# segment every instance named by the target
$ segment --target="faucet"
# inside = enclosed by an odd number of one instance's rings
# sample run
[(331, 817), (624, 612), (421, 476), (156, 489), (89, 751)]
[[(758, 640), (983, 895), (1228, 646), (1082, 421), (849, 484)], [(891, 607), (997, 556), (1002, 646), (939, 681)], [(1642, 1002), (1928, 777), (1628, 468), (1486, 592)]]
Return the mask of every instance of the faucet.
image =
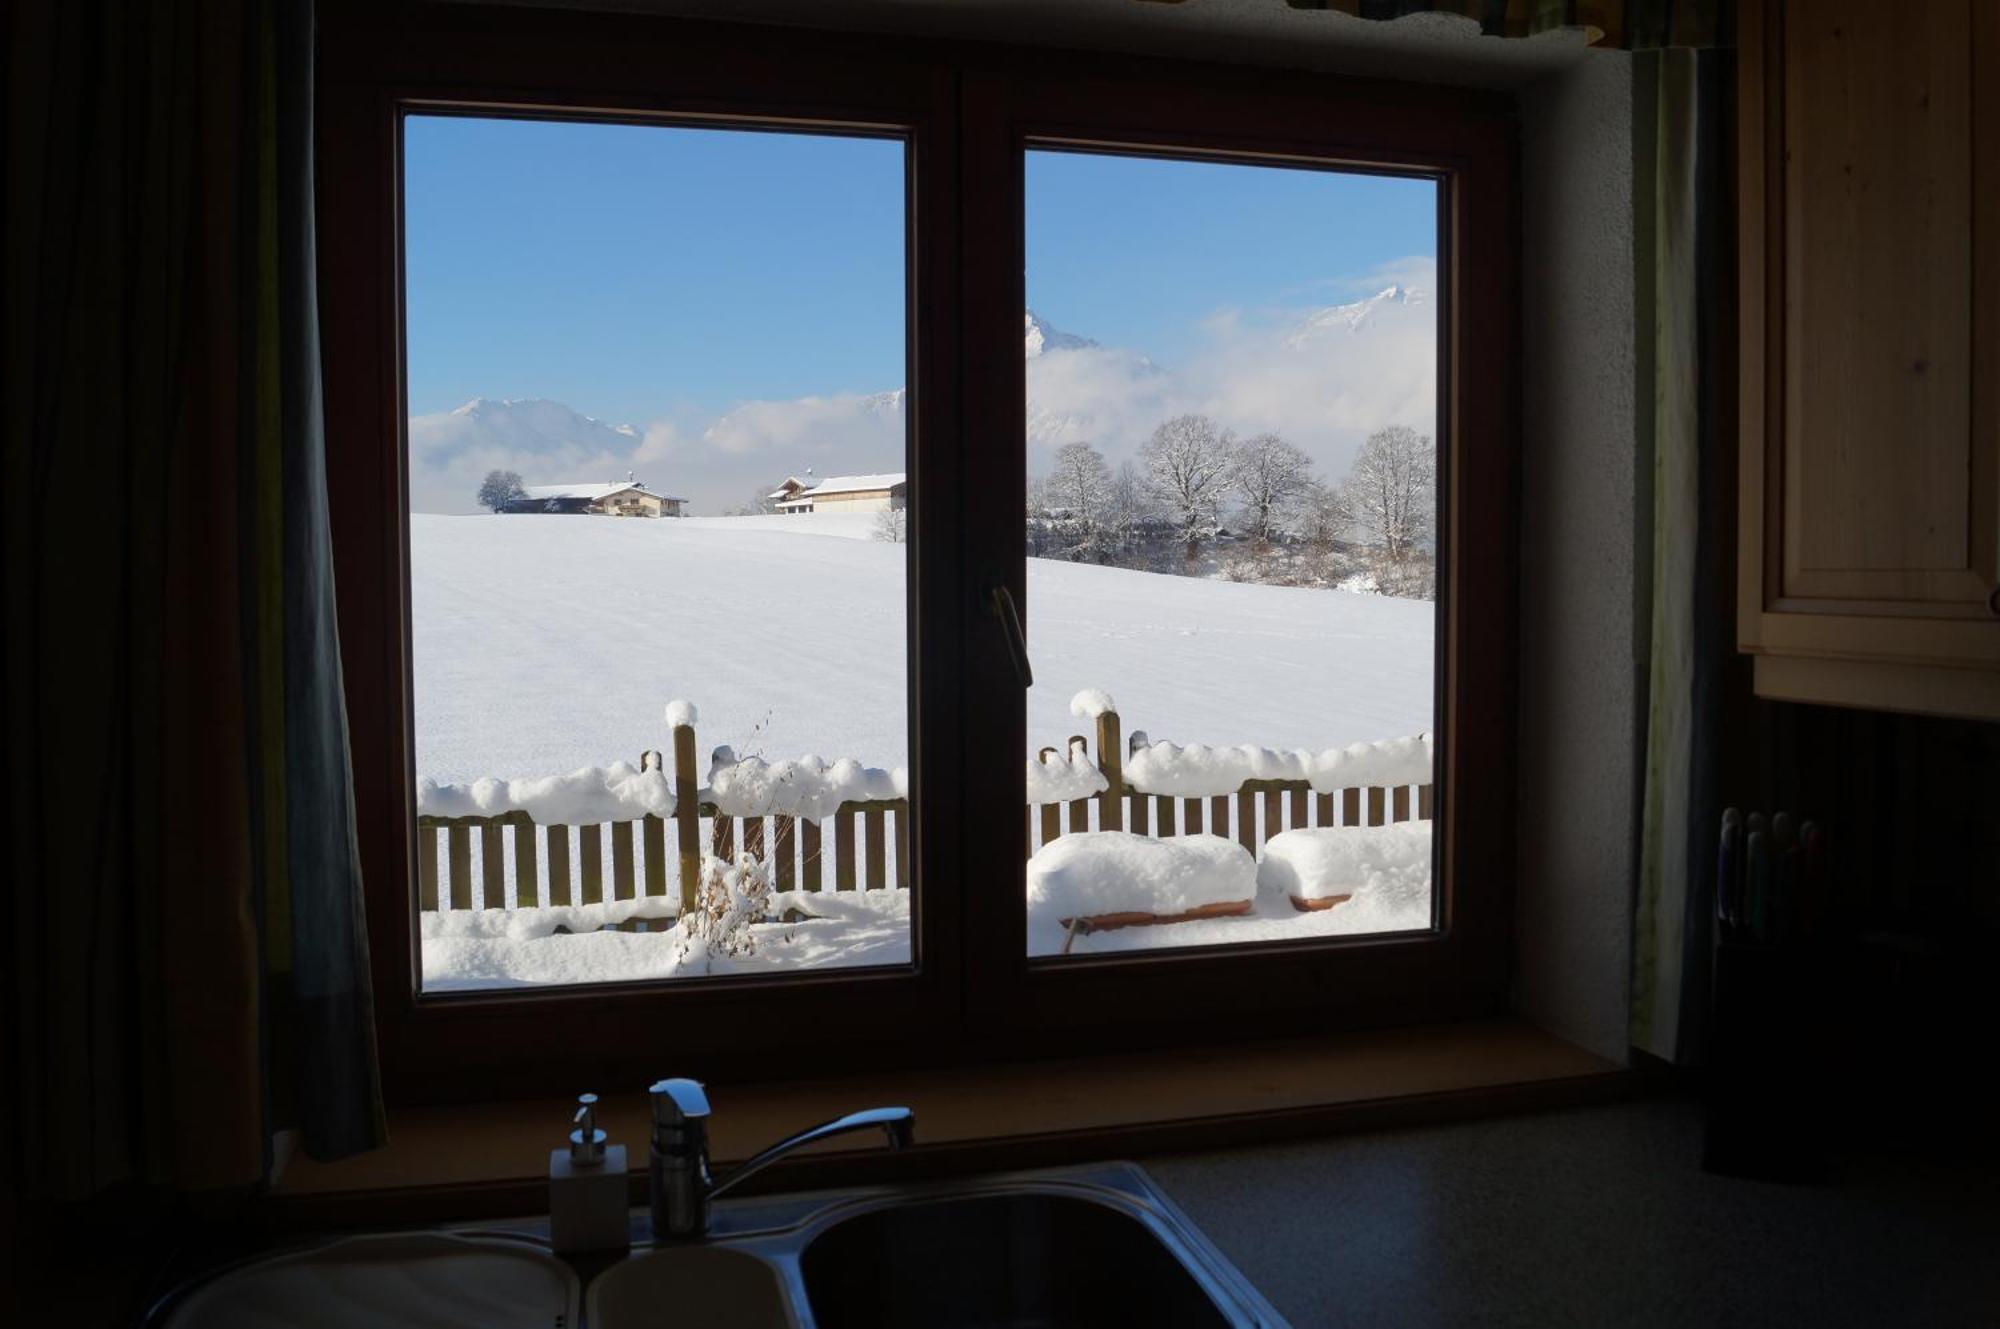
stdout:
[(877, 1107), (854, 1112), (803, 1131), (764, 1149), (717, 1182), (711, 1175), (706, 1122), (711, 1113), (703, 1085), (691, 1078), (662, 1079), (651, 1086), (652, 1118), (650, 1170), (651, 1221), (656, 1238), (668, 1240), (699, 1239), (707, 1234), (710, 1202), (778, 1159), (808, 1144), (875, 1126), (884, 1130), (890, 1150), (906, 1149), (912, 1143), (915, 1117), (908, 1107)]

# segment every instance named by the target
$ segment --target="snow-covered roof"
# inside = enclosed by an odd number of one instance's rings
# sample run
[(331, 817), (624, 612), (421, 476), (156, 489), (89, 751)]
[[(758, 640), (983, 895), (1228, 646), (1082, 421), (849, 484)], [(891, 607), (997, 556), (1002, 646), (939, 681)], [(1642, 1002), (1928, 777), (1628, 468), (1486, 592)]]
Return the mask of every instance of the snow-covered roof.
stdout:
[(679, 502), (684, 500), (671, 496), (655, 494), (642, 483), (629, 481), (598, 484), (569, 484), (524, 486), (524, 493), (527, 498), (536, 500), (561, 499), (596, 501), (627, 491), (636, 491), (662, 498), (667, 501)]
[(906, 482), (906, 473), (882, 473), (876, 474), (828, 477), (804, 492), (814, 496), (842, 493), (863, 492), (891, 489)]
[(767, 495), (767, 499), (780, 500), (790, 497), (796, 492), (811, 487), (795, 476), (789, 476), (778, 488)]

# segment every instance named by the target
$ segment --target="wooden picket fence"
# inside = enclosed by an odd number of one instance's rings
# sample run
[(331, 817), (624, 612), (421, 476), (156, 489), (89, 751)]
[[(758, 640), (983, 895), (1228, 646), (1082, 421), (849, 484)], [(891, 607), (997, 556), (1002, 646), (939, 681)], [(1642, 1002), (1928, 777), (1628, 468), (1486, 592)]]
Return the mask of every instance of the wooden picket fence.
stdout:
[[(658, 897), (665, 917), (693, 908), (703, 850), (729, 861), (740, 849), (767, 861), (776, 892), (907, 888), (909, 870), (909, 810), (906, 798), (846, 802), (821, 824), (789, 816), (727, 817), (700, 794), (692, 726), (673, 730), (675, 815), (587, 825), (538, 824), (525, 812), (463, 817), (417, 816), (419, 908), (426, 911), (507, 907), (510, 876), (515, 907), (584, 905)], [(1378, 825), (1432, 817), (1433, 786), (1359, 787), (1321, 793), (1302, 780), (1250, 780), (1231, 793), (1205, 798), (1176, 798), (1133, 791), (1124, 781), (1119, 715), (1108, 711), (1096, 720), (1096, 746), (1108, 789), (1087, 798), (1025, 807), (1024, 854), (1067, 833), (1120, 829), (1161, 836), (1206, 832), (1235, 837), (1254, 856), (1265, 841), (1283, 830), (1313, 826)], [(660, 753), (648, 751), (640, 760), (645, 769), (661, 765)], [(1073, 734), (1068, 743), (1088, 747), (1087, 737)]]
[[(767, 861), (776, 891), (908, 887), (908, 805), (905, 799), (845, 802), (821, 824), (793, 816), (725, 817), (711, 800), (701, 799), (692, 726), (674, 727), (674, 816), (584, 825), (537, 824), (524, 812), (458, 817), (418, 816), (418, 896), (421, 910), (505, 908), (509, 875), (514, 885), (513, 907), (587, 905), (646, 897), (672, 898), (674, 914), (693, 908), (703, 850), (732, 861), (739, 848)], [(661, 754), (642, 754), (641, 769), (658, 768)], [(670, 821), (675, 850), (667, 852)]]
[[(1124, 748), (1119, 714), (1109, 710), (1096, 718), (1095, 731), (1099, 768), (1106, 778), (1108, 789), (1092, 797), (1028, 807), (1025, 840), (1027, 855), (1062, 835), (1091, 830), (1123, 830), (1158, 836), (1209, 833), (1235, 838), (1255, 857), (1263, 843), (1284, 830), (1336, 826), (1377, 826), (1433, 817), (1434, 786), (1355, 786), (1335, 792), (1316, 792), (1307, 780), (1254, 779), (1243, 782), (1234, 793), (1201, 798), (1154, 795), (1131, 789), (1123, 779)], [(1068, 750), (1089, 752), (1089, 741), (1084, 735), (1071, 735)], [(1056, 754), (1057, 749), (1043, 748), (1040, 757)]]

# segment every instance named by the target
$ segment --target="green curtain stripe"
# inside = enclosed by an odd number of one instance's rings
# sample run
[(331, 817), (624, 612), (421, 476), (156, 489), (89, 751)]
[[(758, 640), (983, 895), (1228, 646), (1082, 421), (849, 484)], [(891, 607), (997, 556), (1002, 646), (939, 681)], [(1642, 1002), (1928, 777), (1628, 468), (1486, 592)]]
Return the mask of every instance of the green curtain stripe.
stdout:
[(1630, 1021), (1632, 1045), (1668, 1060), (1675, 1059), (1679, 1045), (1684, 921), (1691, 874), (1701, 869), (1689, 853), (1692, 800), (1696, 568), (1699, 522), (1701, 352), (1696, 315), (1699, 292), (1695, 266), (1697, 117), (1699, 113), (1698, 57), (1690, 51), (1667, 51), (1648, 58), (1656, 61), (1653, 260), (1650, 273), (1654, 339), (1652, 420), (1653, 533), (1647, 725)]

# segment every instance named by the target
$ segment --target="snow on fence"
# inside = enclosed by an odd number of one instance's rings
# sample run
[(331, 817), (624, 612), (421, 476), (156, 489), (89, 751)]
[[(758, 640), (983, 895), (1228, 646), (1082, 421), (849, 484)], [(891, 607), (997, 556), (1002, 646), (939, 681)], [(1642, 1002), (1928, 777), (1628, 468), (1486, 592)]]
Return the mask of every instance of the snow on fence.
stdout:
[[(1286, 829), (1358, 825), (1377, 826), (1433, 817), (1432, 745), (1428, 735), (1313, 753), (1241, 747), (1213, 748), (1150, 742), (1140, 730), (1121, 743), (1121, 719), (1108, 697), (1095, 691), (1078, 694), (1072, 712), (1093, 721), (1098, 761), (1091, 762), (1089, 737), (1071, 734), (1064, 752), (1048, 746), (1031, 762), (1025, 841), (1026, 854), (1064, 835), (1093, 830), (1123, 830), (1159, 836), (1207, 833), (1234, 838), (1255, 857), (1262, 844)], [(1081, 768), (1098, 773), (1095, 788), (1057, 797), (1035, 797)]]
[[(641, 929), (692, 907), (704, 851), (728, 861), (740, 850), (767, 860), (776, 892), (907, 888), (909, 804), (901, 773), (815, 760), (769, 764), (717, 748), (706, 788), (697, 777), (694, 708), (678, 703), (667, 712), (674, 736), (671, 784), (659, 752), (643, 753), (638, 768), (622, 763), (544, 780), (420, 786), (417, 823), (419, 903), (422, 910), (586, 905), (658, 896), (662, 909), (622, 925)], [(1068, 833), (1121, 829), (1160, 836), (1207, 833), (1235, 837), (1251, 854), (1283, 830), (1317, 826), (1388, 824), (1432, 817), (1431, 747), (1428, 735), (1317, 753), (1150, 743), (1140, 731), (1123, 743), (1120, 716), (1104, 693), (1080, 693), (1072, 710), (1093, 721), (1097, 761), (1085, 734), (1071, 735), (1064, 751), (1049, 747), (1027, 762), (1024, 855)]]

